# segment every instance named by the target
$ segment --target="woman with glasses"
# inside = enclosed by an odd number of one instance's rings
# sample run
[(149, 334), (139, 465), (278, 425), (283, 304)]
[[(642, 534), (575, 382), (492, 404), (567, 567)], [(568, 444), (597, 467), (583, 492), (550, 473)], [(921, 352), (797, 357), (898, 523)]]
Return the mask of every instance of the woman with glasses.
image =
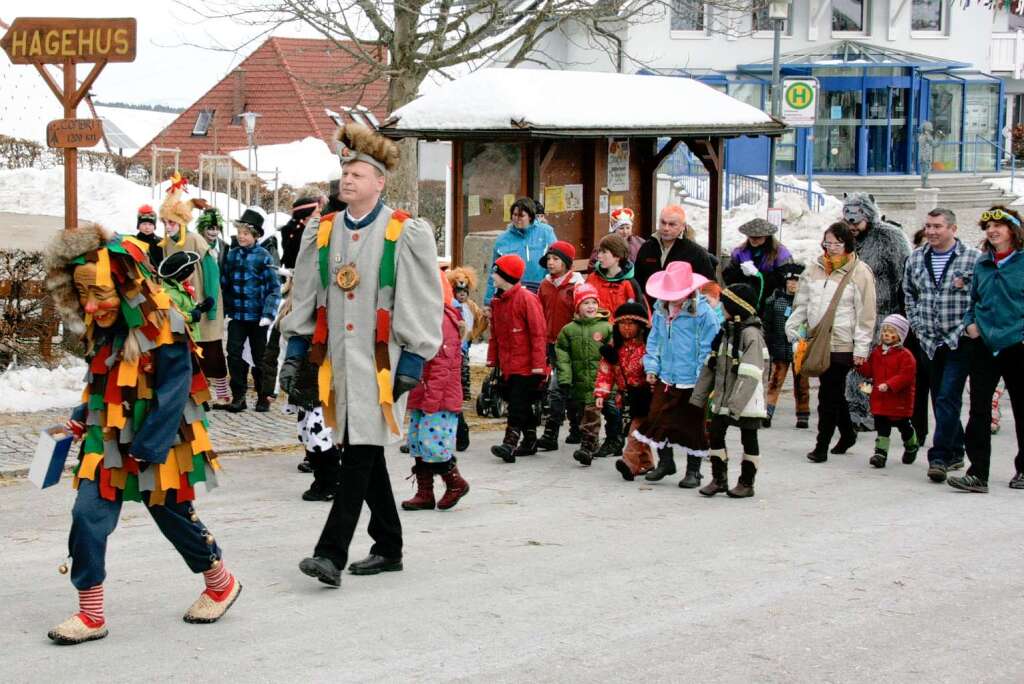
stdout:
[[(491, 262), (492, 266), (502, 256), (515, 255), (523, 259), (527, 267), (521, 281), (523, 287), (536, 294), (539, 288), (540, 283), (547, 274), (546, 267), (543, 262), (549, 246), (557, 240), (553, 227), (537, 218), (542, 212), (538, 211), (538, 204), (528, 197), (517, 199), (511, 206), (510, 212), (511, 223), (498, 237), (493, 248)], [(483, 302), (485, 306), (485, 315), (490, 315), (490, 303), (495, 293), (495, 287), (492, 280), (488, 279)]]
[(840, 439), (830, 453), (845, 454), (856, 439), (845, 396), (846, 378), (852, 367), (865, 361), (871, 348), (876, 318), (876, 297), (874, 276), (870, 268), (854, 254), (855, 238), (850, 225), (843, 221), (832, 224), (825, 232), (822, 244), (823, 255), (811, 263), (802, 276), (793, 305), (793, 311), (786, 323), (786, 335), (792, 342), (805, 337), (824, 316), (846, 275), (850, 273), (850, 279), (837, 301), (830, 343), (830, 366), (819, 379), (817, 440), (814, 449), (806, 455), (811, 462), (827, 461), (832, 436), (838, 426)]
[(991, 400), (999, 380), (1004, 379), (1014, 416), (1018, 449), (1015, 459), (1015, 474), (1008, 485), (1015, 489), (1024, 489), (1024, 362), (1024, 256), (1024, 231), (1020, 214), (1001, 205), (982, 213), (979, 225), (984, 231), (986, 239), (982, 246), (983, 255), (976, 264), (971, 285), (971, 303), (965, 318), (967, 335), (982, 342), (972, 346), (970, 361), (970, 407), (968, 424), (965, 433), (965, 444), (970, 466), (964, 476), (947, 478), (950, 486), (968, 492), (987, 493), (991, 452)]

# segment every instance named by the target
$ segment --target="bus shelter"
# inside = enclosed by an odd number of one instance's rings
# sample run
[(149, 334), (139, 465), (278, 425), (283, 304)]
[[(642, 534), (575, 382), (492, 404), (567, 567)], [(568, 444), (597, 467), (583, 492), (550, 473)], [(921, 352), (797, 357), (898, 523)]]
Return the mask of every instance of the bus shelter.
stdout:
[(560, 239), (573, 243), (584, 258), (607, 231), (609, 212), (622, 205), (636, 211), (635, 229), (645, 237), (656, 228), (658, 167), (680, 145), (686, 145), (701, 161), (709, 173), (709, 251), (717, 253), (721, 241), (722, 185), (725, 140), (741, 136), (779, 136), (786, 126), (764, 112), (694, 80), (673, 77), (527, 69), (483, 69), (443, 85), (395, 111), (380, 129), (388, 137), (452, 142), (452, 167), (449, 202), (453, 264), (463, 264), (464, 239), (471, 233), (500, 230), (509, 223), (509, 207), (516, 198), (527, 195), (544, 202), (547, 217)]

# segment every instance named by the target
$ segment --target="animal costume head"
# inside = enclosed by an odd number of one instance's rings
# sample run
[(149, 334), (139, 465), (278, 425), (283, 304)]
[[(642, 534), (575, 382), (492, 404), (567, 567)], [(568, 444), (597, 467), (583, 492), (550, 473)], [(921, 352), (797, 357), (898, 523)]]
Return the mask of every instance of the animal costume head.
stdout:
[(476, 290), (478, 279), (477, 272), (471, 267), (463, 266), (447, 270), (445, 274), (448, 282), (454, 291), (461, 290), (465, 290), (471, 293)]
[[(194, 209), (205, 209), (210, 206), (206, 201), (198, 198), (184, 199), (184, 192), (187, 188), (187, 179), (177, 172), (171, 177), (167, 195), (160, 208), (160, 220), (177, 222), (180, 227), (176, 237), (178, 246), (184, 246), (187, 227), (191, 221)], [(173, 238), (169, 233), (162, 244)]]
[(843, 219), (849, 223), (855, 224), (866, 220), (869, 228), (881, 223), (881, 213), (872, 195), (862, 192), (844, 193), (843, 212)]
[(385, 175), (396, 168), (400, 160), (400, 151), (395, 143), (363, 125), (353, 123), (349, 123), (340, 127), (336, 134), (336, 151), (343, 165), (350, 162), (361, 161), (369, 164)]

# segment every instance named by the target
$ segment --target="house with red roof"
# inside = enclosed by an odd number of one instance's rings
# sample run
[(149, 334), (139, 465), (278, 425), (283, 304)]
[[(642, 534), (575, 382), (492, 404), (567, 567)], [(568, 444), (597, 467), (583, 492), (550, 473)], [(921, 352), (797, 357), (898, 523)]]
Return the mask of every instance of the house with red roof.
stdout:
[(341, 121), (339, 116), (346, 107), (364, 106), (380, 121), (386, 116), (387, 84), (385, 80), (369, 80), (367, 66), (344, 49), (348, 45), (354, 51), (376, 51), (382, 61), (386, 59), (386, 50), (381, 46), (327, 40), (271, 37), (133, 156), (133, 160), (148, 166), (153, 146), (180, 149), (180, 167), (184, 170), (198, 169), (199, 154), (223, 154), (249, 146), (242, 114), (248, 112), (258, 113), (254, 142), (259, 146), (288, 143), (316, 136), (333, 148), (333, 136)]

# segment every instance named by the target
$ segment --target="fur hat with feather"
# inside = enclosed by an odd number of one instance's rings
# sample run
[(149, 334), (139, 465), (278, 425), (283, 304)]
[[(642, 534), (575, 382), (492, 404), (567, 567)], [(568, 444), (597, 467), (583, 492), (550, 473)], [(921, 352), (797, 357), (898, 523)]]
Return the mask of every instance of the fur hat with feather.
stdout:
[(177, 172), (171, 178), (167, 194), (159, 210), (159, 216), (161, 220), (175, 222), (181, 226), (177, 241), (179, 245), (184, 245), (186, 230), (193, 217), (193, 211), (197, 209), (207, 209), (210, 205), (205, 200), (198, 198), (184, 199), (184, 191), (187, 187), (187, 180)]
[(337, 145), (336, 150), (342, 164), (357, 161), (362, 161), (370, 164), (383, 173), (393, 171), (398, 165), (400, 158), (400, 152), (398, 147), (394, 142), (375, 132), (366, 126), (359, 124), (349, 123), (340, 127), (336, 134)]
[(83, 335), (86, 329), (77, 292), (74, 285), (72, 262), (77, 258), (97, 250), (113, 238), (113, 232), (97, 224), (89, 223), (76, 229), (59, 231), (44, 252), (44, 267), (47, 273), (46, 286), (66, 327), (76, 335)]

